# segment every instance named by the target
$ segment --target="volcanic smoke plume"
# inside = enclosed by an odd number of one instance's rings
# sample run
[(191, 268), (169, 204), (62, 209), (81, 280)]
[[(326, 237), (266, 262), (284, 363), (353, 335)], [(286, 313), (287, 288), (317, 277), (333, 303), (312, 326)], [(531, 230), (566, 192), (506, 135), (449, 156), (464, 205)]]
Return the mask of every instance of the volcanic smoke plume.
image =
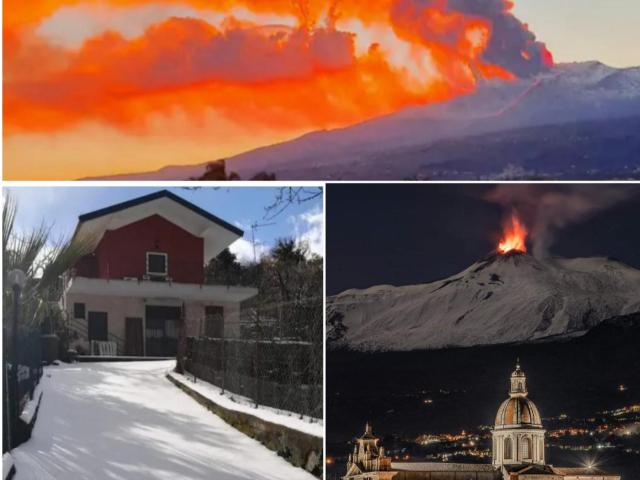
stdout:
[(135, 35), (115, 29), (91, 32), (77, 45), (67, 45), (47, 36), (46, 24), (56, 15), (70, 15), (68, 22), (78, 23), (74, 15), (97, 15), (93, 9), (98, 2), (112, 15), (122, 15), (125, 10), (169, 2), (145, 0), (83, 0), (53, 0), (45, 2), (5, 1), (5, 135), (20, 131), (53, 131), (86, 121), (98, 121), (121, 128), (140, 129), (154, 115), (186, 115), (196, 122), (211, 110), (238, 124), (282, 129), (334, 127), (349, 124), (412, 105), (445, 100), (471, 92), (479, 79), (511, 79), (535, 74), (552, 66), (551, 54), (513, 13), (511, 0), (273, 0), (246, 0), (230, 1), (184, 0), (192, 9), (217, 15), (222, 20), (185, 15), (157, 20)]
[[(453, 65), (456, 57), (467, 57), (468, 62), (474, 60), (476, 55), (488, 65), (498, 66), (513, 75), (520, 77), (530, 76), (553, 66), (553, 58), (544, 44), (536, 40), (535, 35), (519, 20), (511, 13), (512, 3), (506, 0), (395, 0), (391, 10), (391, 21), (399, 36), (416, 41), (422, 41), (431, 46), (432, 53), (437, 57), (440, 52), (446, 56), (442, 60), (444, 65)], [(479, 64), (475, 66), (481, 69), (483, 65)]]
[(523, 247), (526, 234), (530, 234), (533, 255), (538, 258), (546, 258), (549, 254), (549, 249), (553, 243), (557, 232), (562, 229), (586, 220), (592, 216), (636, 194), (632, 186), (618, 185), (567, 185), (563, 186), (527, 185), (500, 185), (491, 190), (486, 199), (500, 205), (510, 214), (505, 222), (504, 232), (499, 251), (506, 253), (502, 246), (510, 246), (509, 250), (527, 251), (513, 246), (521, 237)]
[(523, 23), (510, 12), (514, 2), (508, 0), (451, 0), (451, 7), (469, 15), (478, 15), (487, 19), (492, 26), (492, 34), (483, 57), (487, 62), (500, 65), (519, 77), (531, 76), (553, 66), (553, 58), (544, 43), (536, 40), (536, 36), (528, 29), (527, 25)]

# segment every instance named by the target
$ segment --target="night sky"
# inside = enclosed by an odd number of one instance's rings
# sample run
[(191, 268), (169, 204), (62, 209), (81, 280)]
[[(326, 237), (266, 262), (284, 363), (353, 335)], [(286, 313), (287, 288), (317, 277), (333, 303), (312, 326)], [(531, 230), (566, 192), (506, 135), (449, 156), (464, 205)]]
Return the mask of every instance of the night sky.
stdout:
[[(497, 185), (481, 184), (328, 184), (327, 189), (327, 224), (326, 228), (327, 292), (331, 296), (349, 288), (363, 288), (380, 284), (404, 285), (434, 281), (459, 272), (495, 249), (501, 233), (502, 219), (511, 211), (507, 204), (492, 203), (487, 198)], [(535, 185), (512, 185), (506, 188), (519, 190), (530, 201), (529, 210), (536, 206), (536, 201), (544, 194), (569, 194), (576, 192), (592, 204), (592, 210), (572, 215), (570, 222), (558, 221), (565, 225), (554, 229), (554, 240), (549, 249), (550, 255), (566, 257), (605, 256), (614, 258), (640, 269), (640, 185), (609, 185), (601, 184), (579, 185), (539, 184)], [(526, 222), (532, 222), (533, 214), (525, 208), (520, 210)], [(581, 210), (568, 200), (555, 208), (563, 209), (563, 204)], [(610, 202), (612, 194), (618, 198)]]

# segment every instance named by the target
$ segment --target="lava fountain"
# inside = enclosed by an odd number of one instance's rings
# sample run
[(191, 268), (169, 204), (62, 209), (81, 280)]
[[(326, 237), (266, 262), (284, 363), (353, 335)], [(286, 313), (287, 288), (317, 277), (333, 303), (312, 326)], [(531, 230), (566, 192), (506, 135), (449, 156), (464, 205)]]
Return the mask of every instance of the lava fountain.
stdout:
[(503, 234), (498, 246), (498, 251), (502, 254), (506, 254), (512, 252), (526, 253), (527, 249), (526, 244), (526, 238), (528, 231), (515, 212), (503, 223)]

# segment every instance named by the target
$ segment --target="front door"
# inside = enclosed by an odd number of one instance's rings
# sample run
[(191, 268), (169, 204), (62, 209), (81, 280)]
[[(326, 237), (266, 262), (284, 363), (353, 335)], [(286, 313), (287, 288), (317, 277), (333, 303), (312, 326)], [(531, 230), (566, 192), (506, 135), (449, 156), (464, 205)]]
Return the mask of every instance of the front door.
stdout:
[(88, 311), (88, 337), (89, 341), (95, 340), (100, 341), (108, 341), (108, 316), (106, 312), (98, 312)]
[(175, 356), (177, 352), (177, 329), (181, 314), (181, 308), (168, 306), (146, 306), (146, 326), (145, 330), (146, 352), (146, 356)]
[(144, 354), (143, 349), (143, 335), (142, 318), (128, 318), (125, 319), (125, 355), (136, 356), (141, 356)]

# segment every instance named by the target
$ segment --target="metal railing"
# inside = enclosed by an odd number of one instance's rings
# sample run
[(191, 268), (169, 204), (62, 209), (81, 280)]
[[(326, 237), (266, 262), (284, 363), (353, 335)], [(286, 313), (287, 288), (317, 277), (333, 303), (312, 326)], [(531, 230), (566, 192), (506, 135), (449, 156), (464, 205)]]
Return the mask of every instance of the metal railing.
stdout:
[[(88, 340), (88, 325), (87, 320), (82, 319), (78, 319), (69, 317), (67, 320), (67, 328), (68, 332), (75, 332), (79, 337), (84, 338)], [(125, 351), (125, 340), (120, 337), (115, 335), (111, 333), (108, 333), (108, 341), (116, 344), (116, 355), (123, 355)]]
[[(4, 379), (2, 387), (3, 399), (3, 453), (29, 439), (29, 427), (19, 418), (27, 402), (34, 399), (34, 392), (43, 374), (41, 351), (42, 347), (40, 331), (19, 331), (17, 338), (17, 363), (12, 363), (14, 358), (10, 340), (11, 334), (7, 329), (3, 329), (3, 367)], [(12, 381), (13, 373), (17, 373), (17, 383)]]
[(264, 340), (224, 338), (190, 337), (187, 341), (185, 369), (190, 373), (199, 378), (215, 385), (228, 392), (245, 397), (256, 406), (260, 405), (288, 411), (316, 418), (322, 418), (322, 344), (303, 341), (278, 339)]

